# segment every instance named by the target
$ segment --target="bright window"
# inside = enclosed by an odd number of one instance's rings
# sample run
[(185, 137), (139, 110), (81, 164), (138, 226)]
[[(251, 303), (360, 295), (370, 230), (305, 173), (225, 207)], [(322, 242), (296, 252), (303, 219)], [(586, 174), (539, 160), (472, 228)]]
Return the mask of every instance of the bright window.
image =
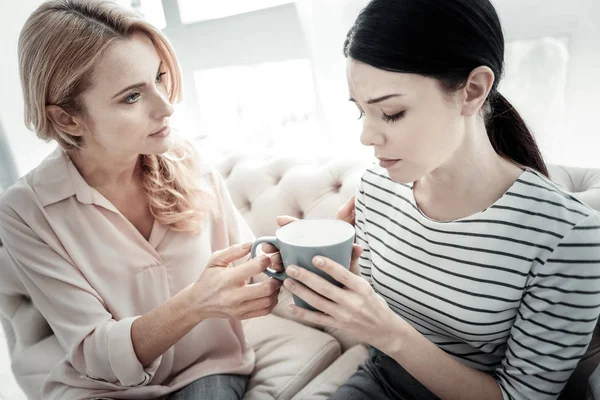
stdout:
[(312, 75), (310, 61), (304, 59), (250, 65), (232, 66), (196, 71), (194, 75), (199, 107), (199, 127), (195, 131), (197, 144), (213, 149), (218, 153), (225, 153), (231, 150), (264, 150), (292, 152), (301, 154), (314, 148), (318, 139), (315, 115), (315, 104)]
[(249, 12), (272, 7), (294, 2), (291, 0), (221, 0), (217, 1), (213, 0), (178, 0), (181, 18), (182, 23), (186, 24), (201, 21), (222, 18), (230, 16)]
[(535, 39), (515, 40), (507, 42), (505, 56), (505, 77), (500, 83), (499, 89), (519, 112), (535, 135), (543, 155), (552, 161), (561, 159), (564, 149), (560, 146), (566, 132), (566, 101), (567, 77), (569, 62), (569, 43), (567, 38), (561, 37), (544, 37)]
[(159, 29), (163, 30), (166, 26), (166, 22), (162, 5), (162, 0), (115, 0), (120, 4), (134, 9), (138, 13), (146, 20)]

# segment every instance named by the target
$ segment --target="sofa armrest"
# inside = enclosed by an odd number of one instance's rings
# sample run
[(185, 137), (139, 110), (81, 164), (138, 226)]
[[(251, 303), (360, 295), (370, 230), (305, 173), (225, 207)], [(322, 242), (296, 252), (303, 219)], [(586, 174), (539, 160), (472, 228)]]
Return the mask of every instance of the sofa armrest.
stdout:
[(247, 340), (256, 352), (256, 362), (255, 369), (251, 377), (244, 400), (250, 400), (277, 399), (284, 400), (290, 399), (338, 358), (341, 353), (340, 344), (331, 336), (323, 332), (284, 318), (272, 314), (267, 316), (244, 321), (243, 326)]

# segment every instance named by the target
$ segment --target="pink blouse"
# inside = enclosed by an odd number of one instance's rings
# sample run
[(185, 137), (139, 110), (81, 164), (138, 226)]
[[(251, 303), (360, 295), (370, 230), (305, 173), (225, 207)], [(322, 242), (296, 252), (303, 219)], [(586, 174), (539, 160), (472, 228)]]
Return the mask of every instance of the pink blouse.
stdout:
[(201, 377), (214, 374), (251, 374), (256, 357), (246, 341), (239, 320), (206, 319), (146, 368), (137, 359), (132, 344), (131, 325), (137, 317), (154, 309), (196, 280), (214, 251), (236, 244), (254, 240), (253, 235), (234, 205), (221, 178), (215, 172), (207, 172), (201, 177), (217, 199), (220, 217), (208, 217), (201, 234), (194, 236), (173, 231), (155, 221), (149, 241), (101, 194), (86, 183), (66, 153), (58, 148), (36, 168), (0, 196), (0, 235), (9, 255), (36, 307), (47, 320), (66, 353), (64, 359), (50, 373), (44, 387), (43, 399), (82, 399), (107, 397), (117, 399), (158, 399)]

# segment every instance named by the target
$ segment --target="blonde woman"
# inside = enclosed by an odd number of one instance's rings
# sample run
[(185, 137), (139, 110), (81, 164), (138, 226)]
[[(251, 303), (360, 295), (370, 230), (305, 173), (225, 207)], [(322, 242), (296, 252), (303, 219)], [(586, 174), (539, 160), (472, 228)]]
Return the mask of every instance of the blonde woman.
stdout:
[(57, 141), (59, 148), (1, 196), (0, 203), (0, 235), (14, 266), (34, 303), (47, 320), (64, 349), (66, 358), (49, 373), (41, 396), (45, 399), (84, 399), (93, 398), (136, 399), (241, 399), (256, 358), (247, 344), (239, 320), (269, 314), (276, 304), (280, 284), (275, 279), (245, 284), (272, 263), (266, 256), (245, 263), (252, 235), (233, 204), (220, 177), (197, 165), (192, 148), (170, 133), (169, 122), (182, 85), (175, 55), (164, 35), (129, 11), (109, 1), (55, 0), (44, 3), (27, 20), (19, 40), (20, 69), (25, 102), (25, 122), (41, 139)]

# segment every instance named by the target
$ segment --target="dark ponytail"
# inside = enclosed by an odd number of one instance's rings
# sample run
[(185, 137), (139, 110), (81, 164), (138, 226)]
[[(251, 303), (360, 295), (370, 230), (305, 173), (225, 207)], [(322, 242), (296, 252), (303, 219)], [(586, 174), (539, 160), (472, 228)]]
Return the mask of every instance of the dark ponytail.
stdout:
[(471, 71), (480, 66), (487, 66), (493, 71), (496, 79), (483, 109), (488, 135), (492, 146), (499, 155), (525, 167), (533, 168), (548, 177), (548, 172), (536, 142), (520, 115), (496, 89), (503, 74), (504, 61), (504, 39), (499, 19), (493, 6), (489, 0), (372, 0), (361, 12), (347, 36), (344, 46), (344, 55), (377, 68), (389, 71), (418, 74), (438, 79), (449, 92), (456, 91), (465, 86)]
[(491, 110), (486, 116), (486, 129), (491, 143), (496, 152), (501, 156), (509, 159), (520, 165), (529, 167), (538, 171), (547, 177), (549, 176), (547, 168), (533, 136), (528, 129), (520, 115), (503, 95), (498, 92), (493, 92), (488, 98), (489, 103)]

